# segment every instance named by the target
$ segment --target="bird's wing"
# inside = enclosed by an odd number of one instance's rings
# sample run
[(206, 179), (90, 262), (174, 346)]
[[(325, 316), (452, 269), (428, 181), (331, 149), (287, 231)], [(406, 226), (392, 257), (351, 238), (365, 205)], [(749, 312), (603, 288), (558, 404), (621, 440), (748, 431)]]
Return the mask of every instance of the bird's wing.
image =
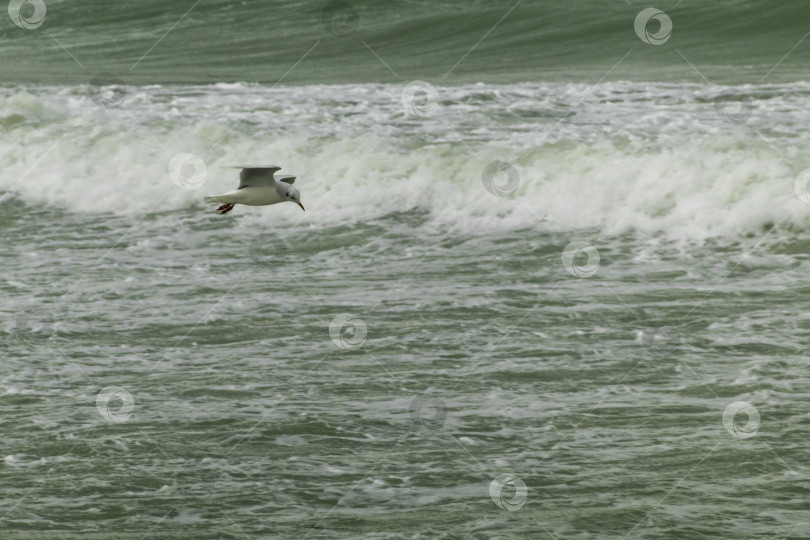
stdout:
[(291, 185), (293, 184), (296, 178), (295, 176), (289, 175), (281, 175), (275, 178), (277, 181), (284, 182)]
[(240, 173), (240, 183), (238, 189), (249, 186), (272, 186), (275, 184), (274, 173), (280, 170), (282, 168), (275, 166), (268, 166), (264, 167), (243, 167)]

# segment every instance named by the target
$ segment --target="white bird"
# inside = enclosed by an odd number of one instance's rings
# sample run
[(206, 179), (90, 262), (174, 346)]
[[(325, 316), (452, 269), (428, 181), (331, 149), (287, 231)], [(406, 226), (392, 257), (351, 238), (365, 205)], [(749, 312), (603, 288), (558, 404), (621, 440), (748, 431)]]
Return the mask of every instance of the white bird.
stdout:
[(282, 168), (275, 166), (264, 166), (260, 167), (246, 166), (241, 166), (240, 183), (237, 189), (221, 195), (204, 197), (205, 203), (224, 203), (217, 209), (222, 215), (232, 210), (235, 204), (241, 204), (253, 206), (271, 205), (287, 201), (296, 202), (304, 211), (304, 207), (300, 201), (300, 192), (292, 186), (297, 177), (288, 175), (273, 176)]

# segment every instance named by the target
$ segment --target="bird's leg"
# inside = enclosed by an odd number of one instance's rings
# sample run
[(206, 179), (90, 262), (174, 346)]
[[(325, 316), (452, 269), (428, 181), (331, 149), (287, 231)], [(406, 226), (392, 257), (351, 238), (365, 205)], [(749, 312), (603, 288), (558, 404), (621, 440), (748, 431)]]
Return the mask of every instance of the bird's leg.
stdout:
[(228, 203), (223, 205), (217, 210), (223, 210), (219, 213), (222, 215), (226, 214), (234, 208), (234, 203)]

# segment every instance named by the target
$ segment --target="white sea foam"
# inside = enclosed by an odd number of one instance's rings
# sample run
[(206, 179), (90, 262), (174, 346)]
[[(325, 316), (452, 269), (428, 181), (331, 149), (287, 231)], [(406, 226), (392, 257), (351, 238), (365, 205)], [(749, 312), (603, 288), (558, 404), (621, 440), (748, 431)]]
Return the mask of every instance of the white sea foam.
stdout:
[[(12, 193), (28, 203), (50, 205), (81, 213), (135, 214), (195, 207), (207, 212), (201, 197), (233, 188), (239, 172), (226, 166), (245, 163), (275, 163), (296, 174), (307, 212), (303, 216), (295, 205), (236, 210), (250, 219), (277, 226), (298, 219), (317, 226), (381, 218), (392, 213), (420, 209), (434, 225), (455, 225), (460, 230), (505, 229), (543, 227), (555, 231), (594, 229), (613, 234), (631, 230), (688, 238), (745, 234), (779, 222), (801, 229), (810, 227), (810, 206), (795, 195), (794, 179), (807, 166), (808, 133), (780, 124), (783, 133), (756, 119), (744, 127), (724, 125), (714, 114), (715, 103), (705, 97), (722, 90), (697, 87), (639, 86), (622, 83), (607, 87), (578, 86), (553, 89), (536, 86), (494, 88), (478, 85), (444, 90), (447, 100), (438, 118), (411, 119), (402, 112), (394, 86), (286, 88), (265, 101), (266, 88), (237, 85), (178, 90), (158, 87), (130, 89), (122, 108), (106, 110), (93, 105), (83, 89), (5, 90), (0, 97), (0, 123), (9, 134), (0, 141), (0, 191)], [(169, 178), (168, 163), (178, 153), (194, 153), (206, 163), (207, 175), (199, 190), (184, 189)], [(519, 177), (516, 191), (506, 199), (494, 195), (482, 184), (482, 172), (495, 159), (511, 163)], [(771, 91), (769, 97), (753, 104), (761, 110), (794, 108), (793, 94), (807, 95), (803, 85), (792, 93)], [(495, 177), (496, 184), (506, 181), (504, 174)]]

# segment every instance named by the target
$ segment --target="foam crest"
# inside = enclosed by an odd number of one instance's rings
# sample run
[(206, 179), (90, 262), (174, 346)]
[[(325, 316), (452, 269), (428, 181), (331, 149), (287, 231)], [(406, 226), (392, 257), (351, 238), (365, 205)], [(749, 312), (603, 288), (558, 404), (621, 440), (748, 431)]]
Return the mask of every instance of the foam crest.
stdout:
[[(9, 118), (11, 109), (21, 116), (0, 143), (0, 191), (11, 193), (29, 204), (53, 206), (81, 213), (137, 214), (193, 209), (205, 210), (201, 197), (233, 189), (239, 172), (227, 166), (245, 163), (274, 163), (295, 174), (307, 212), (303, 216), (294, 204), (271, 208), (238, 208), (247, 219), (281, 227), (292, 219), (316, 226), (372, 220), (414, 209), (423, 211), (430, 226), (453, 226), (465, 231), (540, 228), (558, 232), (592, 228), (613, 235), (631, 230), (682, 238), (745, 235), (779, 223), (799, 229), (810, 228), (810, 207), (796, 195), (795, 181), (808, 150), (805, 137), (769, 139), (755, 132), (703, 129), (693, 138), (683, 126), (678, 137), (666, 132), (641, 138), (618, 132), (595, 138), (592, 124), (565, 127), (570, 135), (546, 142), (539, 133), (522, 134), (505, 144), (491, 134), (463, 142), (464, 124), (451, 122), (447, 140), (432, 139), (427, 130), (400, 125), (406, 121), (391, 111), (386, 131), (343, 127), (338, 119), (328, 124), (329, 132), (307, 133), (304, 125), (278, 125), (286, 112), (263, 125), (212, 117), (187, 110), (175, 115), (176, 104), (155, 99), (148, 89), (139, 89), (140, 112), (91, 110), (80, 93), (67, 100), (53, 92), (0, 95), (0, 118)], [(169, 163), (181, 152), (196, 155), (205, 163), (206, 173), (199, 186), (180, 185), (169, 175)], [(198, 106), (206, 111), (219, 93), (251, 88), (210, 88)], [(499, 125), (497, 134), (508, 132), (508, 126)], [(481, 87), (472, 86), (468, 93), (481, 93)], [(492, 163), (504, 163), (512, 169), (499, 168)]]

